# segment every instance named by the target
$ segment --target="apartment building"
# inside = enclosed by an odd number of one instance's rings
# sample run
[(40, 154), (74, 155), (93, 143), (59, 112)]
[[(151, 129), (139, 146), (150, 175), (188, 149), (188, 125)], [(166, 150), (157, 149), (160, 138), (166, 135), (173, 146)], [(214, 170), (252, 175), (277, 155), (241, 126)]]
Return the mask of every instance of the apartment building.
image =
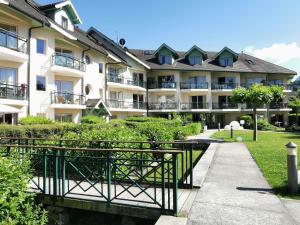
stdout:
[(288, 84), (296, 73), (290, 70), (243, 53), (238, 54), (227, 47), (223, 48), (220, 52), (208, 52), (203, 50), (197, 46), (194, 46), (186, 52), (176, 51), (166, 44), (162, 44), (157, 50), (129, 50), (151, 68), (147, 74), (148, 84), (148, 114), (153, 117), (158, 115), (166, 117), (174, 112), (184, 114), (192, 114), (195, 120), (202, 120), (210, 127), (217, 127), (219, 123), (224, 126), (232, 121), (237, 120), (242, 115), (247, 114), (251, 114), (252, 109), (246, 105), (235, 104), (230, 101), (233, 89), (240, 86), (248, 88), (255, 83), (263, 85), (273, 85), (284, 86), (287, 97), (279, 104), (272, 104), (265, 106), (258, 110), (260, 115), (282, 125), (286, 123), (288, 119), (288, 113), (290, 110), (287, 106), (288, 96), (291, 91)]
[[(116, 43), (92, 26), (86, 33), (78, 28), (82, 21), (71, 1), (66, 1), (45, 5), (40, 5), (32, 0), (0, 0), (0, 123), (16, 123), (19, 118), (29, 115), (37, 115), (63, 122), (80, 122), (81, 115), (92, 109), (108, 115), (112, 118), (125, 118), (129, 116), (162, 116), (167, 117), (174, 113), (193, 114), (194, 120), (204, 120), (211, 127), (216, 127), (218, 123), (224, 125), (244, 114), (251, 114), (251, 109), (244, 105), (235, 105), (230, 102), (230, 97), (234, 88), (240, 86), (248, 87), (254, 83), (284, 86), (286, 94), (290, 93), (288, 84), (295, 72), (248, 55), (243, 53), (238, 54), (226, 47), (219, 52), (207, 52), (196, 46), (185, 52), (175, 50), (165, 44), (161, 45), (157, 50), (143, 50), (129, 49)], [(283, 123), (287, 121), (287, 99), (283, 99), (282, 103), (262, 107), (259, 111), (262, 116)]]

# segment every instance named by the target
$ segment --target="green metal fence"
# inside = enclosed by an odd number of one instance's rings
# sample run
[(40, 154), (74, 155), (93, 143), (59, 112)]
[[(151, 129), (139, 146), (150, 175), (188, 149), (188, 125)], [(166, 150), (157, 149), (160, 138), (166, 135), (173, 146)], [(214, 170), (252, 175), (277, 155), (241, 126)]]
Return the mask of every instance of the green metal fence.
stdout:
[(2, 156), (11, 156), (18, 157), (21, 162), (26, 158), (30, 160), (33, 171), (33, 177), (30, 183), (30, 188), (35, 191), (44, 195), (60, 198), (67, 198), (105, 202), (109, 205), (113, 204), (117, 204), (159, 209), (163, 214), (177, 214), (178, 184), (178, 155), (183, 154), (183, 151), (177, 150), (158, 149), (154, 150), (150, 149), (127, 149), (83, 148), (59, 147), (52, 145), (34, 145), (30, 143), (34, 139), (11, 139), (8, 143), (4, 143), (4, 139), (1, 139), (0, 148), (0, 152)]

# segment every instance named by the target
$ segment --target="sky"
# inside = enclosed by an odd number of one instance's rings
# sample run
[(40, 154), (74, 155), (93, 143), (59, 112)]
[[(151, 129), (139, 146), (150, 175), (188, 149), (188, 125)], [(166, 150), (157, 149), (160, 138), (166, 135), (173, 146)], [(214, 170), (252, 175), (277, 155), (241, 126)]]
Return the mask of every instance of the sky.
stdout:
[[(127, 48), (157, 49), (164, 42), (174, 49), (186, 51), (194, 45), (197, 45), (204, 50), (211, 51), (220, 51), (225, 45), (237, 52), (244, 51), (258, 57), (294, 70), (300, 74), (300, 0), (180, 0), (129, 0), (125, 1), (115, 0), (72, 0), (75, 7), (83, 22), (80, 28), (87, 29), (93, 26), (114, 40), (125, 38)], [(58, 0), (37, 0), (42, 4), (50, 3)]]

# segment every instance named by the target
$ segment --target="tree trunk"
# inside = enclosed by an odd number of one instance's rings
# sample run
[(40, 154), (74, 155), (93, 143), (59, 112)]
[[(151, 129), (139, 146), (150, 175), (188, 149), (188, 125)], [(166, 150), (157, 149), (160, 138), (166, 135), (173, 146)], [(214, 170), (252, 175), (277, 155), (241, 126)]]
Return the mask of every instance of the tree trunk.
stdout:
[(257, 141), (257, 110), (255, 107), (253, 110), (254, 121), (253, 134), (253, 141)]

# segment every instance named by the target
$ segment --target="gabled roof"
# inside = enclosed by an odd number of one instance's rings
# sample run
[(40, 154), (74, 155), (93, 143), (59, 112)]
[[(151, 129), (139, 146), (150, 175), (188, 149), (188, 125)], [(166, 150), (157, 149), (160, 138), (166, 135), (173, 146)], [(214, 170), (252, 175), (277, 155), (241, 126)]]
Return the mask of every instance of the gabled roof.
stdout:
[(108, 108), (102, 99), (89, 99), (86, 101), (86, 105), (88, 109), (94, 109), (92, 108), (100, 109), (102, 107), (106, 113), (110, 116), (112, 116), (112, 115)]
[(219, 57), (222, 53), (227, 51), (228, 52), (232, 54), (233, 56), (234, 61), (237, 61), (238, 59), (238, 54), (234, 52), (234, 51), (227, 47), (225, 47), (216, 55), (216, 59), (219, 58)]
[(164, 48), (168, 49), (173, 55), (176, 59), (177, 58), (179, 57), (176, 51), (166, 44), (164, 42), (154, 53), (154, 55), (158, 56), (156, 55)]
[(187, 57), (193, 50), (195, 50), (202, 54), (203, 58), (203, 60), (206, 60), (207, 58), (207, 53), (203, 50), (197, 46), (195, 45), (183, 55), (185, 56), (183, 57)]
[(65, 9), (66, 12), (71, 20), (74, 24), (81, 24), (82, 22), (74, 6), (70, 0), (66, 0), (68, 1), (62, 1), (45, 5), (43, 5), (39, 7), (40, 9), (41, 10), (46, 12), (47, 11), (63, 9)]

